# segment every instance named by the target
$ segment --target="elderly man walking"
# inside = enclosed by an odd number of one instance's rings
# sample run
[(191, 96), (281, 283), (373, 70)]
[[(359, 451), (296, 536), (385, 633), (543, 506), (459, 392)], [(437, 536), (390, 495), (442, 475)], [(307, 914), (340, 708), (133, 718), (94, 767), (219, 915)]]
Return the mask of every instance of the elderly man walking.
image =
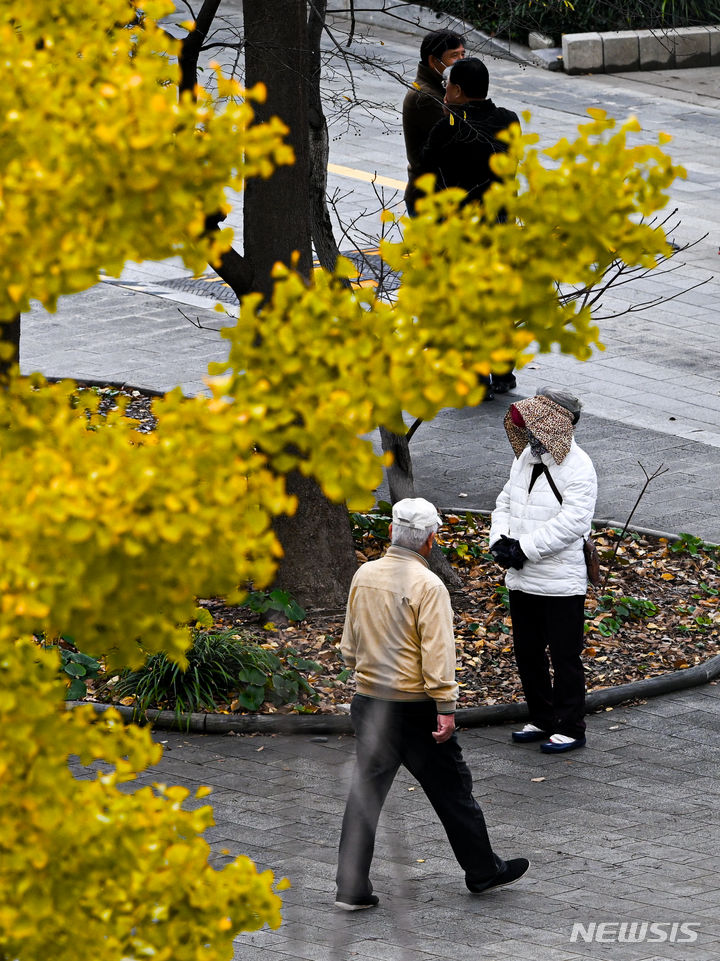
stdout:
[(342, 825), (339, 853), (336, 906), (350, 912), (378, 905), (369, 877), (378, 820), (385, 799), (401, 763), (419, 782), (442, 823), (472, 894), (517, 881), (530, 865), (524, 857), (505, 861), (493, 853), (481, 808), (472, 795), (472, 778), (456, 738), (454, 714), (458, 689), (455, 679), (455, 647), (449, 591), (430, 569), (427, 561), (441, 519), (433, 505), (422, 498), (408, 498), (394, 504), (390, 547), (382, 558), (360, 566), (351, 584), (341, 650), (347, 665), (355, 670), (357, 690), (350, 709), (356, 736), (356, 765)]

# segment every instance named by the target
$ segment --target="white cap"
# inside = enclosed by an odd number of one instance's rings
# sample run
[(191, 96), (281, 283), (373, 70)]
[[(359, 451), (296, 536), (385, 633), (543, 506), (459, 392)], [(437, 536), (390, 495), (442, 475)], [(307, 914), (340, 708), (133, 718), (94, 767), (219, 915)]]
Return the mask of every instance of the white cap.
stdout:
[(393, 525), (420, 530), (424, 530), (432, 526), (441, 524), (441, 519), (432, 503), (423, 498), (405, 498), (395, 503), (392, 510)]

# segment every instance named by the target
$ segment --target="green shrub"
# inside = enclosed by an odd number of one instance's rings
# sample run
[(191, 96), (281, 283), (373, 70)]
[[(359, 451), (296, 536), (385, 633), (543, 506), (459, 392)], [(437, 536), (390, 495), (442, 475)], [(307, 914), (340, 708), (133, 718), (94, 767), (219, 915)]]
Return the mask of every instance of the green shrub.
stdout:
[(716, 23), (720, 22), (720, 0), (631, 0), (624, 2), (617, 0), (576, 0), (572, 3), (561, 0), (486, 0), (433, 0), (430, 5), (434, 10), (464, 19), (491, 35), (526, 42), (528, 33), (534, 30), (551, 36), (559, 46), (563, 33), (572, 33), (634, 29), (663, 29)]
[(150, 707), (174, 709), (177, 715), (232, 705), (235, 710), (258, 711), (265, 701), (275, 706), (288, 705), (303, 710), (300, 700), (313, 704), (319, 698), (301, 671), (321, 671), (320, 664), (301, 658), (291, 648), (274, 653), (240, 637), (233, 630), (222, 633), (202, 632), (197, 634), (187, 654), (188, 664), (185, 672), (162, 653), (151, 656), (140, 670), (123, 672), (114, 690), (117, 697), (133, 696), (136, 700), (136, 710), (140, 715)]
[(365, 535), (383, 540), (389, 540), (389, 526), (392, 519), (392, 505), (385, 501), (379, 501), (377, 510), (367, 513), (351, 512), (350, 517), (353, 536), (359, 547), (362, 547), (362, 541)]
[(717, 545), (710, 544), (704, 541), (700, 538), (685, 532), (682, 532), (676, 541), (668, 543), (669, 550), (675, 553), (687, 553), (693, 556), (697, 556), (701, 554), (705, 554), (716, 560), (720, 551)]
[(647, 620), (655, 616), (659, 610), (651, 600), (626, 596), (617, 597), (612, 594), (604, 594), (598, 600), (594, 616), (605, 615), (595, 626), (602, 636), (607, 637), (618, 632), (626, 622)]
[(281, 589), (275, 589), (271, 591), (251, 591), (241, 606), (245, 606), (256, 613), (265, 613), (274, 611), (285, 615), (289, 621), (301, 621), (305, 619), (307, 613), (288, 592)]
[(69, 683), (65, 695), (65, 700), (81, 700), (87, 693), (87, 680), (98, 678), (102, 671), (102, 666), (98, 660), (77, 650), (70, 642), (64, 639), (61, 645), (43, 643), (42, 646), (48, 648), (57, 646), (60, 652), (61, 660), (60, 672), (66, 677)]

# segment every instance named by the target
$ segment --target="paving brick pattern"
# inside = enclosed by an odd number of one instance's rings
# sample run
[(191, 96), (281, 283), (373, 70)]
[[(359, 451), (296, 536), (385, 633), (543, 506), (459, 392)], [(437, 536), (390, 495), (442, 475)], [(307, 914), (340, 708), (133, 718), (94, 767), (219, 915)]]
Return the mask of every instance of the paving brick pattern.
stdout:
[[(570, 961), (578, 958), (599, 961), (716, 961), (720, 954), (720, 827), (717, 774), (720, 757), (720, 685), (714, 684), (589, 717), (587, 748), (564, 757), (543, 756), (535, 745), (512, 745), (509, 726), (464, 731), (459, 734), (495, 848), (502, 856), (527, 856), (533, 864), (526, 878), (510, 888), (471, 897), (442, 830), (419, 786), (404, 770), (397, 777), (381, 818), (372, 877), (381, 902), (378, 909), (347, 916), (333, 907), (336, 847), (354, 753), (353, 737), (264, 736), (156, 734), (166, 749), (160, 765), (139, 780), (211, 786), (216, 825), (207, 834), (218, 866), (226, 860), (223, 850), (252, 857), (260, 868), (291, 879), (292, 886), (285, 894), (281, 929), (239, 936), (234, 961), (364, 961)], [(689, 944), (663, 941), (636, 943), (571, 941), (573, 925), (606, 924), (604, 937), (616, 935), (622, 922), (655, 923), (669, 936), (673, 924), (692, 924), (697, 940)]]

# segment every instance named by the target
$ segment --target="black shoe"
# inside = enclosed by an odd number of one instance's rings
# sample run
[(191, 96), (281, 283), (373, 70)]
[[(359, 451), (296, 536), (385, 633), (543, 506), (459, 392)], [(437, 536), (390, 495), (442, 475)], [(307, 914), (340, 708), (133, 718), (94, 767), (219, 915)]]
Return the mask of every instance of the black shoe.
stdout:
[(490, 889), (511, 884), (517, 881), (525, 874), (529, 867), (529, 861), (524, 858), (517, 858), (506, 861), (504, 868), (492, 879), (488, 881), (475, 884), (467, 883), (467, 886), (471, 893), (478, 894)]
[(512, 373), (510, 374), (497, 376), (493, 374), (492, 381), (492, 389), (495, 394), (503, 394), (512, 390), (518, 385), (515, 377)]
[(526, 724), (522, 730), (512, 732), (512, 740), (516, 743), (526, 743), (538, 741), (547, 741), (550, 734), (546, 731), (538, 728), (534, 725), (530, 724)]
[(342, 898), (338, 894), (338, 899), (334, 902), (336, 907), (346, 911), (357, 911), (372, 908), (378, 905), (380, 899), (375, 895), (371, 894), (360, 898)]
[(543, 753), (552, 754), (562, 753), (579, 748), (584, 747), (587, 739), (583, 736), (567, 742), (555, 742), (552, 739), (540, 745), (540, 749)]

